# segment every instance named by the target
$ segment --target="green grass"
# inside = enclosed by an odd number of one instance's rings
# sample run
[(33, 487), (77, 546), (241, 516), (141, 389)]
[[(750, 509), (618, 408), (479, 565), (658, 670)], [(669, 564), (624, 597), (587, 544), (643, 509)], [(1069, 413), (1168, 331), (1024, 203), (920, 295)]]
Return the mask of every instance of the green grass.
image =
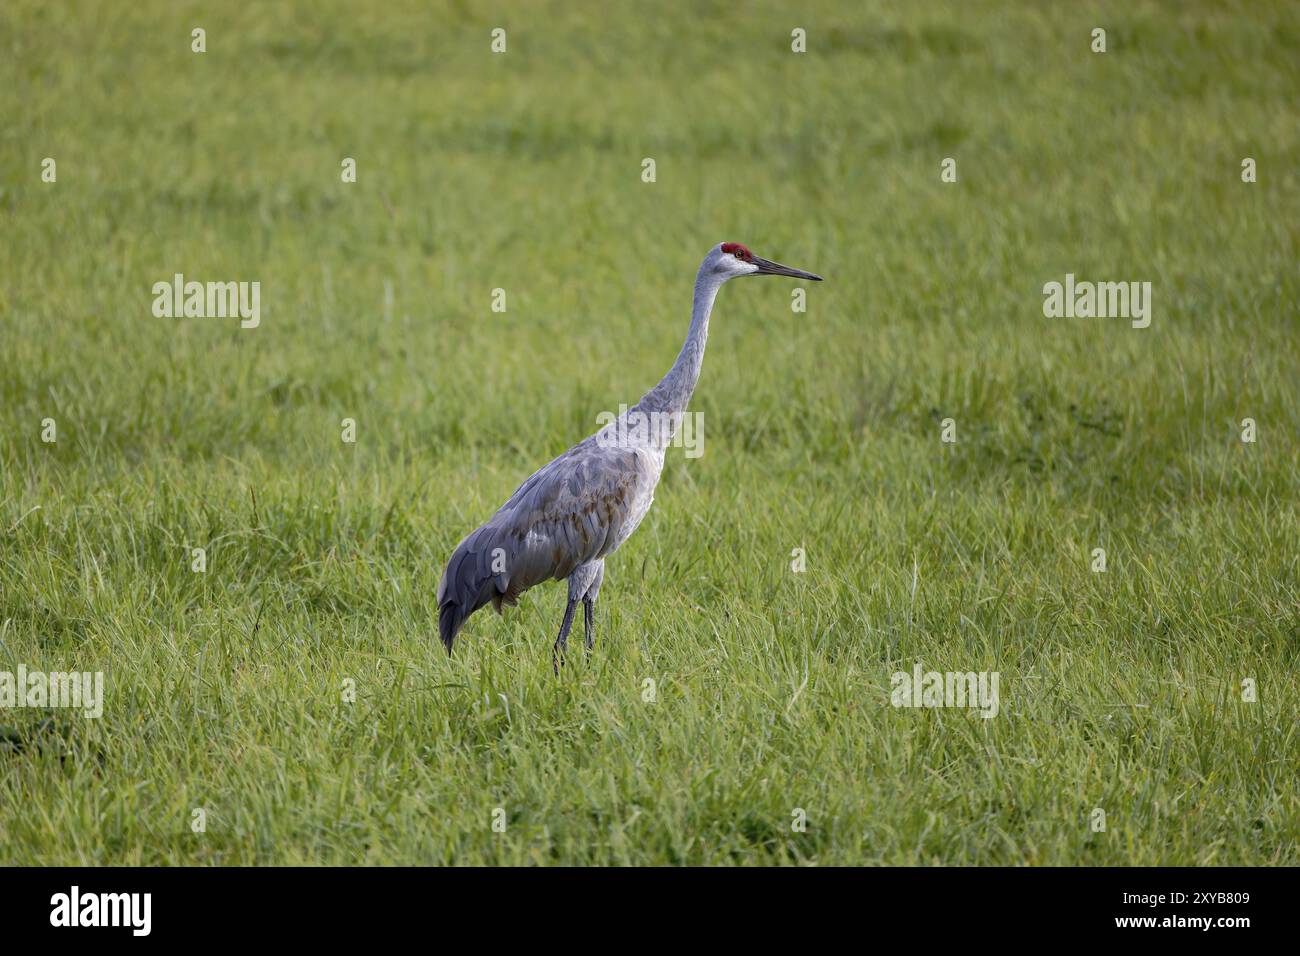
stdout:
[[(0, 710), (0, 864), (701, 863), (1300, 864), (1300, 523), (1298, 513), (1300, 17), (1289, 3), (896, 4), (624, 3), (599, 16), (567, 3), (300, 3), (283, 11), (165, 2), (107, 6), (8, 0), (0, 15), (0, 668), (104, 670), (108, 701), (98, 722), (63, 711)], [(720, 294), (695, 410), (704, 413), (705, 456), (670, 455), (654, 511), (607, 567), (596, 653), (551, 676), (550, 648), (565, 596), (556, 584), (532, 592), (505, 618), (474, 616), (450, 661), (436, 639), (435, 587), (450, 550), (534, 469), (595, 429), (597, 414), (634, 400), (669, 367), (686, 329), (694, 268), (721, 239), (826, 276), (797, 315), (785, 279), (732, 283)], [(262, 323), (153, 317), (151, 285), (174, 275), (262, 282)], [(927, 669), (999, 672), (1001, 714), (890, 707), (890, 675), (920, 661)], [(1065, 276), (1154, 283), (1154, 323), (1043, 317), (1041, 286)], [(508, 29), (508, 54), (488, 52), (492, 27)], [(1089, 52), (1092, 27), (1108, 28), (1108, 53)], [(789, 52), (793, 27), (808, 29), (808, 54)], [(342, 157), (358, 159), (358, 183), (340, 183)], [(190, 571), (190, 547), (207, 548), (208, 572)], [(208, 53), (190, 53), (192, 27), (206, 28)], [(1258, 160), (1259, 182), (1240, 182), (1244, 156)], [(958, 183), (939, 182), (946, 156), (958, 159)], [(1258, 421), (1258, 443), (1239, 441), (1244, 417)], [(39, 181), (45, 156), (57, 159), (57, 184)], [(489, 310), (494, 287), (507, 289), (508, 313)], [(657, 183), (640, 182), (642, 158), (657, 160)], [(341, 419), (357, 420), (357, 443), (340, 441)], [(807, 549), (807, 573), (790, 572), (794, 547)], [(942, 419), (955, 419), (958, 443), (940, 442)], [(57, 444), (40, 441), (44, 418), (57, 420)]]

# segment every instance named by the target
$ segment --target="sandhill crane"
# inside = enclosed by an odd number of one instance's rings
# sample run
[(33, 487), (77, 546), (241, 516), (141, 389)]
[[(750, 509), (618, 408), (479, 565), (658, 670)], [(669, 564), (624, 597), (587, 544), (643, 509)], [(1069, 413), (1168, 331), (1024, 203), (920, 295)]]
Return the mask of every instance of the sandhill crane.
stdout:
[(760, 258), (740, 243), (722, 243), (710, 250), (700, 266), (695, 283), (692, 315), (686, 338), (677, 359), (659, 383), (632, 408), (530, 476), (486, 523), (468, 535), (453, 552), (437, 591), (440, 635), (449, 655), (458, 633), (470, 615), (491, 601), (498, 614), (531, 587), (551, 579), (568, 581), (568, 600), (553, 649), (553, 664), (557, 671), (565, 653), (577, 602), (583, 602), (586, 649), (594, 645), (594, 607), (604, 578), (604, 560), (630, 536), (650, 509), (667, 448), (677, 431), (700, 374), (711, 310), (720, 287), (735, 276), (776, 275), (821, 281), (821, 277)]

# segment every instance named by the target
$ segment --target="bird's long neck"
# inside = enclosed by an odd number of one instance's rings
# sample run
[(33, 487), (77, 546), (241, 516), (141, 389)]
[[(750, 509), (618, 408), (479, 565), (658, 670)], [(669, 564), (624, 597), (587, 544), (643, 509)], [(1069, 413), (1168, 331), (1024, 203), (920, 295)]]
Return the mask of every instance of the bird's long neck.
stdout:
[(664, 413), (675, 418), (684, 412), (695, 388), (701, 369), (707, 338), (709, 318), (717, 293), (724, 279), (713, 273), (706, 273), (702, 265), (695, 284), (692, 317), (685, 341), (675, 362), (659, 383), (643, 396), (637, 407), (642, 411)]

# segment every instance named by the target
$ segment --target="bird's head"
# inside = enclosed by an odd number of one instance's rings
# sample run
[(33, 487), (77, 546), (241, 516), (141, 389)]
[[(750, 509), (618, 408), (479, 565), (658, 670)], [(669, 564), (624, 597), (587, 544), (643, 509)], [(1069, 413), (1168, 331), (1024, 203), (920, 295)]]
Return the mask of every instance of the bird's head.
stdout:
[(755, 255), (742, 243), (724, 242), (713, 248), (704, 261), (702, 270), (720, 276), (724, 281), (735, 277), (755, 275), (777, 275), (818, 281), (822, 281), (820, 276), (771, 261)]

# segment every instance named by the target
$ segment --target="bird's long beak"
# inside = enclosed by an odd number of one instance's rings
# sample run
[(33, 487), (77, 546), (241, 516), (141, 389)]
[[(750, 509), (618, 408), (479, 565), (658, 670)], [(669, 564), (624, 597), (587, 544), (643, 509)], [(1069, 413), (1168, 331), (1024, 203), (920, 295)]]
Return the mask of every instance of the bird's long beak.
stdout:
[(758, 272), (754, 275), (775, 275), (806, 279), (817, 281), (822, 281), (822, 277), (808, 272), (792, 268), (754, 255), (751, 260), (758, 268)]

